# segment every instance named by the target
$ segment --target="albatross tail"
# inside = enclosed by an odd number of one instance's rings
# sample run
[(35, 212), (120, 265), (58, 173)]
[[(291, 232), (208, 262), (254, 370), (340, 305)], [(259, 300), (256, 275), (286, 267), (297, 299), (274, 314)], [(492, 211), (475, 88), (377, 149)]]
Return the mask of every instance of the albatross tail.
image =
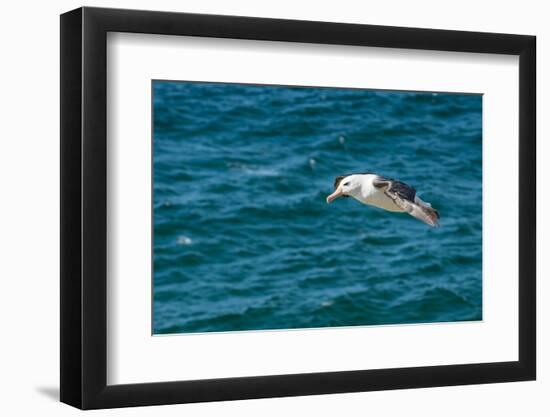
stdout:
[(436, 209), (432, 208), (431, 204), (425, 202), (416, 196), (415, 199), (415, 207), (410, 214), (429, 225), (433, 227), (439, 227), (439, 213)]

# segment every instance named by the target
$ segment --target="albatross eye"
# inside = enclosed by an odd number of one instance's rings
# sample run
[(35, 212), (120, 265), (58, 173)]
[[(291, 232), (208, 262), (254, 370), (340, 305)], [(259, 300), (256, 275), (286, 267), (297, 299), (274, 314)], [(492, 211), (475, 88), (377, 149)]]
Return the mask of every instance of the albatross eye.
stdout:
[(350, 185), (350, 182), (346, 182), (346, 183), (342, 185), (346, 186)]

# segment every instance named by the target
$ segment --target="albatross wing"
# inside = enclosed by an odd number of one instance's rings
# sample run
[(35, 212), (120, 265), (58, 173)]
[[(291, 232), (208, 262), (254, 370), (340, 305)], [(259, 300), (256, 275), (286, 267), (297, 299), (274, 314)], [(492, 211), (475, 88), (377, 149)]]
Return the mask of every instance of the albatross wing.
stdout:
[(427, 224), (433, 227), (438, 227), (439, 214), (437, 210), (433, 209), (429, 203), (426, 203), (416, 196), (416, 190), (404, 183), (399, 181), (378, 177), (373, 181), (373, 185), (377, 188), (383, 189), (384, 193), (399, 207), (410, 215)]

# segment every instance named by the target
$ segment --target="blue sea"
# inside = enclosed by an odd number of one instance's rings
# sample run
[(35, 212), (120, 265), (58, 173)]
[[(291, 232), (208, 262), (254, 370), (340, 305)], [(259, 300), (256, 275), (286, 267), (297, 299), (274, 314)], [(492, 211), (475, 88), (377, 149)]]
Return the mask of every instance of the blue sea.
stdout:
[[(153, 333), (160, 334), (465, 321), (482, 320), (482, 95), (188, 82), (153, 81), (153, 214), (154, 220)], [(439, 210), (441, 227), (434, 229), (406, 214), (389, 212), (361, 204), (351, 198), (340, 198), (328, 206), (325, 200), (337, 175), (369, 171), (402, 181), (416, 188), (419, 196)]]

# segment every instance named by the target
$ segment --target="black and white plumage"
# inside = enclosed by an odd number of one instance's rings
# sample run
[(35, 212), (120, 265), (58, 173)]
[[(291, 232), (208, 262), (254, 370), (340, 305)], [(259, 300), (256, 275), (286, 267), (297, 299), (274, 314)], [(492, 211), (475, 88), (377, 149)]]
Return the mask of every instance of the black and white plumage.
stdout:
[(326, 198), (328, 204), (339, 197), (352, 197), (364, 204), (374, 206), (392, 212), (405, 212), (429, 225), (433, 227), (439, 226), (438, 222), (439, 216), (438, 211), (431, 207), (431, 204), (423, 201), (416, 195), (416, 190), (412, 187), (400, 181), (383, 177), (372, 173), (363, 173), (340, 176), (336, 177), (334, 185), (335, 191)]

